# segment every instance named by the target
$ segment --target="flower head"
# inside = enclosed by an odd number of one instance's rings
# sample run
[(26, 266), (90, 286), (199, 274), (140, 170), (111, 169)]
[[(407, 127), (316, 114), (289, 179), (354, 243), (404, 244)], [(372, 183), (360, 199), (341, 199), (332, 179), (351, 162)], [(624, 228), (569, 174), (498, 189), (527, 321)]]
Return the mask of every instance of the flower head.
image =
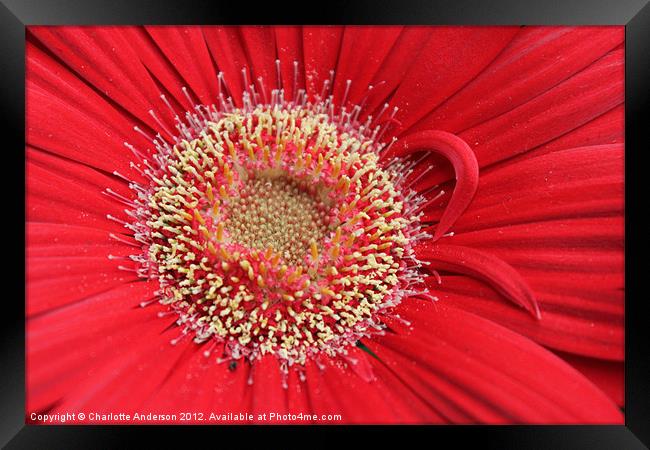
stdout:
[(619, 28), (197, 27), (100, 28), (36, 27), (28, 37), (28, 408), (38, 411), (91, 407), (111, 423), (115, 412), (241, 411), (254, 413), (315, 414), (314, 423), (333, 413), (350, 422), (618, 422), (622, 418), (611, 398), (619, 397), (622, 351), (622, 121), (622, 32)]
[(372, 130), (369, 119), (365, 127), (331, 107), (331, 102), (301, 103), (285, 102), (279, 89), (275, 89), (272, 104), (248, 105), (244, 109), (197, 107), (195, 114), (187, 116), (192, 127), (182, 127), (185, 139), (176, 139), (174, 146), (159, 141), (153, 164), (144, 159), (133, 166), (149, 179), (149, 185), (130, 183), (139, 195), (130, 214), (137, 219), (128, 226), (144, 244), (143, 253), (132, 259), (143, 262), (138, 271), (144, 278), (156, 277), (161, 285), (160, 301), (178, 311), (185, 332), (192, 332), (195, 342), (222, 343), (221, 356), (236, 359), (246, 356), (251, 363), (268, 353), (278, 355), (284, 366), (305, 363), (307, 356), (345, 354), (348, 346), (382, 327), (377, 317), (399, 304), (404, 296), (417, 292), (412, 286), (422, 282), (414, 252), (415, 243), (428, 235), (420, 230), (418, 211), (422, 201), (400, 184), (405, 175), (404, 163), (383, 169), (378, 162), (382, 147), (372, 140), (381, 127)]

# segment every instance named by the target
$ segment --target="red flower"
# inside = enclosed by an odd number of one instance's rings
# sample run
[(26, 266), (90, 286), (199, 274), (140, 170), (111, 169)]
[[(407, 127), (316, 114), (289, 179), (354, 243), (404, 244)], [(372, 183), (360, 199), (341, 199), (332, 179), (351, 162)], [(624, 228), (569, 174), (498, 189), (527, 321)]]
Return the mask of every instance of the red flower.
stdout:
[[(120, 417), (101, 414), (161, 414), (200, 413), (206, 421), (211, 413), (264, 414), (292, 414), (341, 415), (329, 421), (432, 423), (621, 423), (623, 343), (623, 27), (534, 28), (498, 27), (31, 27), (27, 42), (27, 280), (27, 404), (29, 420), (46, 421), (30, 414), (77, 412), (100, 414), (87, 420), (119, 423)], [(173, 118), (192, 111), (181, 123)]]

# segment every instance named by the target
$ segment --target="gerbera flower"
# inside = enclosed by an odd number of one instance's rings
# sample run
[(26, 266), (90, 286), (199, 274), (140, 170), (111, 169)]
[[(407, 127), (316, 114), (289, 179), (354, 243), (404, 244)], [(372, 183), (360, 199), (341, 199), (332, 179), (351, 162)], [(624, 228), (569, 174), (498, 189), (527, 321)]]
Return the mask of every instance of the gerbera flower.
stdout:
[(27, 164), (28, 186), (27, 413), (93, 412), (95, 421), (121, 421), (114, 413), (177, 414), (200, 423), (212, 412), (253, 414), (252, 421), (286, 421), (314, 414), (305, 422), (508, 423), (622, 423), (623, 297), (623, 29), (619, 27), (80, 27), (30, 27), (27, 42)]

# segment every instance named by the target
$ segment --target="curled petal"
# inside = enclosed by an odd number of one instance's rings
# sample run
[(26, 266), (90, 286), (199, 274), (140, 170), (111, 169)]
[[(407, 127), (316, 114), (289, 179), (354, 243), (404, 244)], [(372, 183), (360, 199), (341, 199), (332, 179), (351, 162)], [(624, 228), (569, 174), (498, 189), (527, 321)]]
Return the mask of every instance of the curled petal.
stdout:
[(539, 307), (532, 291), (528, 284), (514, 268), (502, 260), (493, 255), (467, 247), (462, 246), (438, 244), (429, 244), (425, 243), (416, 249), (416, 254), (420, 260), (433, 263), (436, 269), (447, 270), (464, 274), (487, 282), (508, 299), (532, 313), (536, 318), (541, 319)]
[(454, 168), (456, 179), (456, 185), (452, 196), (446, 209), (439, 222), (432, 240), (438, 240), (453, 224), (469, 205), (474, 197), (478, 186), (479, 172), (478, 164), (474, 153), (465, 141), (453, 134), (438, 130), (428, 130), (411, 134), (397, 141), (389, 150), (388, 156), (395, 157), (406, 156), (418, 151), (427, 150), (438, 153), (450, 161)]

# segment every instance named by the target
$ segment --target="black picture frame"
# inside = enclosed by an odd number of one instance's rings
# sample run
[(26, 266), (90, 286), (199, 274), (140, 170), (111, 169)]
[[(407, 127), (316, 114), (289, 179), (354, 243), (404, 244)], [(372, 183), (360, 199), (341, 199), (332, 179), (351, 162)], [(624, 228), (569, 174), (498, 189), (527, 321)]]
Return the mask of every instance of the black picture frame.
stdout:
[[(635, 449), (650, 446), (650, 328), (644, 306), (647, 302), (641, 281), (644, 274), (643, 253), (648, 247), (648, 228), (643, 220), (643, 208), (637, 208), (636, 202), (643, 198), (642, 155), (650, 150), (647, 113), (650, 102), (650, 4), (645, 0), (567, 0), (552, 2), (513, 0), (486, 1), (472, 0), (328, 1), (309, 11), (303, 4), (257, 4), (251, 8), (239, 2), (119, 0), (0, 0), (0, 86), (4, 130), (3, 136), (2, 166), (10, 178), (5, 185), (3, 227), (6, 238), (3, 252), (12, 251), (13, 255), (2, 255), (12, 272), (4, 276), (0, 328), (2, 335), (2, 362), (0, 372), (0, 444), (9, 448), (129, 448), (137, 437), (171, 443), (179, 431), (191, 434), (192, 440), (209, 439), (216, 445), (226, 436), (240, 442), (248, 442), (261, 431), (282, 447), (295, 442), (330, 440), (334, 443), (346, 439), (350, 430), (343, 427), (248, 427), (78, 426), (45, 426), (25, 425), (25, 354), (24, 265), (25, 229), (19, 218), (25, 215), (24, 195), (20, 196), (20, 186), (25, 186), (24, 169), (25, 112), (24, 99), (25, 71), (25, 27), (30, 25), (105, 24), (366, 24), (509, 25), (624, 25), (626, 30), (626, 132), (626, 333), (625, 426), (445, 426), (403, 427), (354, 427), (353, 432), (370, 431), (369, 437), (379, 440), (398, 434), (412, 442), (453, 442), (454, 446), (472, 444), (487, 448), (508, 448)], [(289, 440), (279, 436), (288, 433), (293, 437)], [(212, 440), (217, 432), (220, 440)]]

